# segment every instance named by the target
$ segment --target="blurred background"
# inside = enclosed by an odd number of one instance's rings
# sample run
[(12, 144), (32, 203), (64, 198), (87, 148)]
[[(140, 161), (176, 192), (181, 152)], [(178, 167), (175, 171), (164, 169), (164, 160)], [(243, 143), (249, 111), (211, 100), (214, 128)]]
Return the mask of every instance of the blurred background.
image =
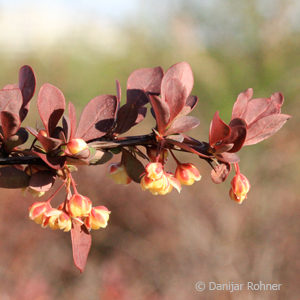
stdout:
[[(107, 166), (82, 167), (76, 176), (80, 192), (90, 197), (96, 205), (106, 205), (112, 212), (108, 228), (93, 232), (93, 244), (85, 272), (81, 275), (73, 265), (69, 234), (43, 229), (28, 219), (28, 206), (35, 201), (29, 193), (24, 194), (20, 191), (1, 189), (0, 222), (0, 300), (26, 299), (127, 299), (299, 299), (300, 244), (299, 239), (300, 216), (299, 181), (300, 161), (299, 148), (300, 104), (300, 2), (296, 0), (190, 0), (140, 1), (136, 0), (86, 1), (29, 0), (25, 1), (0, 1), (0, 86), (16, 82), (19, 66), (30, 64), (36, 72), (38, 88), (47, 81), (62, 89), (67, 100), (75, 103), (78, 115), (85, 104), (98, 94), (115, 93), (115, 79), (119, 79), (125, 95), (126, 79), (134, 69), (161, 65), (165, 70), (179, 60), (191, 63), (195, 78), (194, 93), (201, 100), (192, 114), (200, 118), (202, 124), (190, 134), (198, 139), (207, 140), (209, 124), (214, 112), (218, 109), (225, 122), (230, 120), (232, 106), (238, 93), (249, 87), (254, 88), (254, 97), (269, 97), (274, 91), (281, 91), (285, 97), (283, 112), (294, 116), (276, 135), (258, 145), (246, 147), (240, 152), (242, 173), (246, 174), (252, 185), (248, 198), (242, 205), (235, 204), (228, 196), (231, 177), (224, 184), (216, 185), (211, 182), (209, 165), (190, 155), (180, 155), (182, 161), (195, 163), (201, 171), (203, 178), (199, 183), (184, 188), (180, 195), (173, 192), (167, 196), (154, 197), (150, 193), (142, 192), (138, 185), (118, 186), (107, 176)], [(249, 282), (282, 283), (281, 291), (211, 291), (197, 292), (194, 286), (197, 281), (223, 283), (245, 283)], [(25, 125), (34, 126), (38, 119), (35, 95)], [(128, 134), (147, 133), (153, 124), (150, 117)], [(175, 169), (171, 162), (170, 170)]]

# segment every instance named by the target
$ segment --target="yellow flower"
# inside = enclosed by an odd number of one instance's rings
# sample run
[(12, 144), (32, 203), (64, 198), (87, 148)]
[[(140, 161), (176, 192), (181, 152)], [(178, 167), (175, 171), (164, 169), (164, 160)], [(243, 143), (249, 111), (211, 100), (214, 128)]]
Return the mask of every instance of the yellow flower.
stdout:
[(92, 203), (90, 199), (89, 198), (79, 194), (74, 194), (69, 201), (67, 206), (67, 210), (71, 217), (75, 218), (78, 217), (83, 217), (88, 216), (92, 208)]
[(248, 193), (250, 189), (250, 185), (249, 181), (246, 176), (240, 173), (237, 173), (233, 178), (231, 182), (231, 188), (229, 194), (232, 200), (233, 200), (239, 203), (240, 205), (247, 197), (247, 193)]

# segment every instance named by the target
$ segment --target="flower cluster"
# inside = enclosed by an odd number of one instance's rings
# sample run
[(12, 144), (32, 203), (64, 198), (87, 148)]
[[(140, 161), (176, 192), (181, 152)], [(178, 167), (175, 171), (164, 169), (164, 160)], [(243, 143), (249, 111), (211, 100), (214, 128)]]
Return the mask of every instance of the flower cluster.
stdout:
[(70, 231), (72, 227), (72, 223), (75, 219), (79, 224), (84, 224), (88, 230), (94, 229), (105, 228), (107, 225), (109, 218), (110, 211), (104, 206), (100, 206), (92, 207), (92, 203), (90, 199), (80, 194), (76, 193), (65, 203), (63, 203), (56, 208), (52, 207), (49, 201), (45, 202), (37, 202), (33, 203), (29, 209), (29, 218), (44, 228), (48, 226), (53, 230), (60, 229), (66, 232)]

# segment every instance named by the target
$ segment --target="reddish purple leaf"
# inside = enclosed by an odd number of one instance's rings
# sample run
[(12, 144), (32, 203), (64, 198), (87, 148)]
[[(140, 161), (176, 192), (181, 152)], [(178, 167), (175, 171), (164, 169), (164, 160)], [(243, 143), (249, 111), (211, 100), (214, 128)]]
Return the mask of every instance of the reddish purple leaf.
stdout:
[(75, 266), (79, 269), (81, 273), (84, 271), (86, 264), (91, 245), (92, 239), (90, 234), (83, 225), (80, 224), (75, 221), (73, 221), (73, 225), (71, 231), (71, 240), (72, 244), (73, 258)]
[(12, 188), (10, 189), (22, 188), (27, 187), (29, 183), (29, 178), (30, 178), (25, 172), (21, 170), (11, 166), (6, 166), (8, 167), (4, 167), (0, 168), (0, 187), (3, 188)]
[(63, 93), (56, 87), (46, 82), (41, 88), (38, 95), (38, 101), (37, 103), (40, 116), (46, 130), (49, 136), (51, 136), (53, 132), (64, 112), (65, 108), (65, 99)]
[(84, 109), (81, 115), (78, 127), (76, 133), (75, 137), (81, 138), (87, 141), (94, 139), (99, 138), (105, 135), (112, 127), (114, 122), (117, 105), (117, 97), (110, 95), (102, 95), (96, 97), (89, 102)]
[(31, 67), (26, 65), (20, 68), (19, 73), (19, 87), (22, 93), (23, 98), (23, 102), (20, 114), (21, 122), (25, 118), (28, 112), (29, 108), (29, 102), (33, 96), (35, 91), (36, 81), (34, 73)]
[(161, 67), (156, 67), (154, 68), (148, 68), (138, 69), (132, 72), (129, 77), (127, 83), (127, 90), (131, 90), (132, 89), (137, 90), (141, 90), (148, 93), (155, 94), (160, 94), (161, 84), (161, 83), (163, 76), (163, 71)]
[(127, 103), (129, 104), (133, 104), (137, 106), (142, 106), (148, 103), (149, 101), (149, 99), (145, 92), (141, 90), (133, 89), (128, 89), (127, 92)]
[(231, 143), (234, 144), (233, 147), (227, 152), (236, 152), (240, 150), (243, 145), (246, 138), (247, 132), (247, 126), (244, 120), (238, 118), (231, 120), (231, 122), (229, 124), (230, 129), (231, 127), (231, 132), (230, 136), (226, 141), (227, 143)]
[(244, 145), (252, 145), (257, 143), (269, 137), (277, 132), (285, 123), (291, 116), (290, 115), (282, 114), (274, 114), (262, 118), (257, 121), (250, 126), (249, 126), (246, 139)]
[(255, 122), (255, 120), (259, 118), (259, 116), (265, 112), (270, 105), (270, 99), (266, 98), (254, 98), (256, 99), (251, 99), (248, 103), (247, 109), (242, 116), (242, 117), (246, 122), (249, 125), (254, 122)]
[(170, 122), (178, 115), (185, 105), (187, 98), (190, 94), (192, 90), (194, 82), (193, 75), (191, 68), (189, 64), (185, 62), (181, 62), (174, 65), (170, 67), (163, 78), (161, 86), (161, 91), (162, 101), (164, 101), (168, 104), (170, 112)]
[(138, 183), (141, 181), (141, 176), (145, 171), (143, 164), (128, 151), (123, 149), (122, 154), (122, 161), (125, 167), (127, 173), (129, 177), (133, 180)]
[(32, 153), (36, 155), (44, 161), (49, 167), (57, 170), (62, 168), (64, 166), (66, 159), (66, 157), (65, 156), (61, 157), (53, 156), (48, 155), (48, 154), (37, 151), (32, 151)]
[(221, 153), (216, 155), (216, 156), (218, 159), (218, 161), (221, 161), (227, 163), (238, 163), (240, 160), (239, 156), (236, 154), (234, 153), (225, 152)]
[(117, 125), (116, 129), (113, 131), (116, 133), (121, 134), (127, 131), (133, 126), (136, 124), (136, 121), (138, 117), (138, 108), (137, 106), (132, 104), (127, 103), (121, 107), (118, 112), (117, 117), (117, 122), (116, 120)]
[(161, 86), (161, 95), (165, 95), (167, 91), (168, 82), (173, 79), (177, 79), (181, 83), (184, 88), (186, 92), (186, 96), (190, 95), (191, 92), (194, 84), (194, 80), (192, 70), (189, 64), (185, 62), (180, 62), (170, 67), (167, 71), (163, 78)]
[(211, 178), (214, 183), (219, 184), (225, 181), (229, 174), (231, 169), (231, 165), (229, 164), (223, 163), (214, 167), (211, 172)]
[(248, 89), (238, 95), (236, 102), (234, 104), (232, 114), (232, 119), (237, 118), (243, 118), (243, 114), (246, 112), (248, 101), (252, 98), (253, 94), (253, 89), (251, 88)]
[(198, 98), (199, 97), (195, 96), (190, 95), (186, 100), (186, 102), (183, 108), (180, 113), (180, 115), (186, 115), (188, 114), (194, 109), (198, 102)]
[(155, 116), (155, 117), (157, 124), (158, 132), (163, 135), (166, 127), (169, 121), (170, 117), (170, 113), (168, 105), (157, 96), (151, 95), (150, 96), (150, 100)]
[(6, 140), (11, 136), (16, 134), (19, 129), (21, 124), (20, 120), (19, 115), (17, 115), (8, 111), (3, 111), (1, 112), (0, 113), (0, 118), (2, 126), (2, 129), (5, 140)]
[(39, 171), (39, 172), (32, 174), (30, 178), (29, 185), (30, 188), (38, 192), (47, 192), (53, 185), (55, 181), (55, 177), (53, 174), (53, 172), (47, 171)]
[(196, 127), (200, 124), (200, 122), (196, 117), (190, 116), (179, 116), (172, 122), (170, 127), (168, 129), (165, 134), (168, 135), (178, 133), (182, 133), (192, 129)]
[(219, 112), (217, 111), (214, 116), (212, 121), (211, 121), (209, 133), (209, 142), (210, 146), (216, 149), (221, 146), (221, 145), (225, 139), (229, 137), (231, 133), (231, 130), (229, 126), (223, 122), (219, 116)]
[(120, 83), (117, 79), (116, 82), (116, 93), (117, 97), (118, 107), (119, 108), (121, 100), (121, 88)]
[(19, 115), (19, 112), (22, 105), (22, 96), (21, 92), (19, 88), (15, 88), (15, 89), (0, 90), (0, 111), (6, 110), (17, 115)]
[(26, 142), (28, 138), (28, 132), (25, 130), (26, 129), (21, 127), (16, 134), (8, 137), (5, 142), (5, 148), (7, 152), (11, 152), (12, 149)]
[(135, 126), (136, 125), (142, 121), (143, 121), (145, 117), (147, 112), (147, 108), (143, 106), (142, 106), (138, 108), (138, 116), (135, 122)]
[(76, 127), (76, 111), (74, 106), (73, 103), (69, 102), (68, 110), (69, 112), (69, 126), (70, 126), (68, 134), (68, 140), (70, 140), (74, 138)]
[(38, 135), (36, 136), (38, 140), (42, 145), (46, 152), (49, 152), (58, 148), (62, 143), (63, 142), (59, 139), (48, 137), (46, 137), (38, 133)]

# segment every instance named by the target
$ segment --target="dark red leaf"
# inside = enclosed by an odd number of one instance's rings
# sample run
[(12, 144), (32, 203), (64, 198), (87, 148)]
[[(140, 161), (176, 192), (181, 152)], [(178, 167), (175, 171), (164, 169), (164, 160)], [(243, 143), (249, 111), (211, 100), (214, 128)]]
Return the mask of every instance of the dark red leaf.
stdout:
[(90, 233), (85, 229), (84, 225), (79, 224), (75, 221), (73, 221), (73, 225), (71, 231), (71, 240), (72, 244), (73, 258), (75, 266), (79, 269), (81, 273), (84, 271), (86, 264), (91, 245), (92, 239)]
[(121, 107), (118, 112), (117, 119), (116, 124), (117, 122), (117, 126), (114, 132), (120, 134), (121, 134), (127, 131), (133, 126), (136, 124), (136, 121), (138, 117), (138, 108), (136, 105), (127, 103)]
[(44, 153), (37, 151), (33, 151), (31, 152), (39, 157), (50, 167), (57, 170), (62, 168), (64, 166), (66, 159), (66, 157), (65, 156), (61, 157), (53, 156), (53, 157), (45, 153)]
[(113, 125), (115, 117), (115, 113), (117, 108), (117, 100), (116, 96), (108, 95), (102, 95), (96, 97), (89, 102), (84, 109), (81, 115), (78, 127), (75, 136), (83, 139), (87, 141), (90, 140), (102, 137), (104, 135), (110, 130)]
[(143, 164), (128, 151), (123, 149), (122, 154), (122, 162), (123, 162), (127, 173), (129, 177), (133, 180), (138, 183), (141, 181), (141, 176), (145, 171)]
[(28, 132), (25, 130), (26, 129), (21, 127), (16, 134), (11, 136), (6, 139), (5, 144), (5, 148), (7, 152), (11, 152), (12, 149), (26, 142), (28, 138)]
[(65, 99), (63, 93), (59, 89), (52, 85), (46, 82), (41, 88), (38, 95), (38, 110), (42, 121), (47, 132), (49, 136), (51, 136), (58, 122), (62, 116), (64, 112), (65, 108)]
[(160, 94), (161, 84), (161, 83), (163, 76), (163, 71), (161, 67), (157, 67), (153, 68), (148, 68), (138, 69), (132, 72), (129, 77), (127, 83), (127, 90), (132, 90), (130, 89), (139, 90), (153, 94)]
[(243, 114), (246, 112), (248, 101), (252, 98), (253, 94), (253, 90), (252, 88), (248, 88), (248, 89), (238, 95), (236, 102), (234, 104), (232, 112), (232, 119), (237, 118), (243, 118)]
[(3, 188), (9, 188), (14, 189), (19, 188), (23, 188), (28, 186), (30, 177), (23, 171), (15, 168), (11, 166), (6, 166), (8, 167), (4, 167), (0, 168), (0, 187)]
[(0, 118), (2, 126), (3, 136), (4, 134), (4, 139), (6, 140), (11, 136), (16, 134), (19, 129), (21, 124), (20, 120), (19, 115), (17, 115), (8, 111), (4, 111), (0, 112)]
[(170, 117), (170, 113), (168, 105), (157, 96), (151, 95), (150, 96), (150, 101), (155, 114), (155, 118), (157, 123), (158, 132), (161, 134), (164, 134), (165, 129), (169, 121)]
[(291, 116), (290, 115), (282, 114), (274, 114), (261, 118), (263, 119), (260, 119), (254, 123), (249, 127), (248, 128), (246, 140), (244, 144), (245, 145), (252, 145), (257, 143), (269, 137), (277, 132), (285, 123)]
[(38, 133), (37, 138), (42, 145), (46, 152), (49, 152), (58, 148), (62, 143), (63, 142), (59, 139), (48, 137), (46, 137)]
[(142, 106), (138, 108), (138, 116), (135, 122), (135, 126), (136, 125), (142, 121), (143, 121), (145, 117), (147, 112), (147, 108), (143, 106)]
[(225, 181), (229, 174), (231, 169), (231, 165), (229, 164), (223, 163), (225, 164), (220, 164), (214, 167), (211, 172), (211, 178), (214, 183), (219, 184)]
[(53, 185), (55, 181), (55, 177), (53, 174), (53, 172), (47, 171), (40, 171), (31, 175), (29, 183), (29, 187), (34, 190), (40, 192), (47, 192)]
[(27, 114), (29, 109), (29, 102), (33, 96), (35, 91), (36, 81), (34, 73), (31, 67), (27, 65), (20, 67), (19, 74), (19, 87), (22, 93), (23, 98), (23, 102), (22, 107), (20, 111), (20, 115), (21, 121), (23, 121)]
[(219, 116), (219, 112), (217, 111), (214, 116), (212, 121), (211, 121), (209, 133), (209, 142), (210, 146), (216, 149), (221, 146), (221, 145), (225, 139), (229, 137), (231, 133), (231, 130), (229, 126), (223, 122)]
[(167, 135), (177, 133), (182, 133), (192, 129), (196, 127), (200, 124), (200, 122), (196, 117), (190, 116), (179, 116), (172, 122), (170, 127), (168, 129), (165, 134)]
[(247, 132), (247, 126), (244, 120), (242, 119), (237, 118), (232, 120), (231, 121), (229, 124), (230, 129), (231, 127), (231, 132), (230, 136), (226, 141), (227, 143), (231, 143), (234, 144), (233, 147), (227, 152), (236, 152), (240, 150), (243, 145), (246, 138)]
[(135, 89), (128, 89), (127, 92), (127, 103), (129, 104), (133, 104), (138, 106), (142, 106), (148, 103), (149, 102), (149, 98), (148, 97), (145, 93), (144, 91)]

